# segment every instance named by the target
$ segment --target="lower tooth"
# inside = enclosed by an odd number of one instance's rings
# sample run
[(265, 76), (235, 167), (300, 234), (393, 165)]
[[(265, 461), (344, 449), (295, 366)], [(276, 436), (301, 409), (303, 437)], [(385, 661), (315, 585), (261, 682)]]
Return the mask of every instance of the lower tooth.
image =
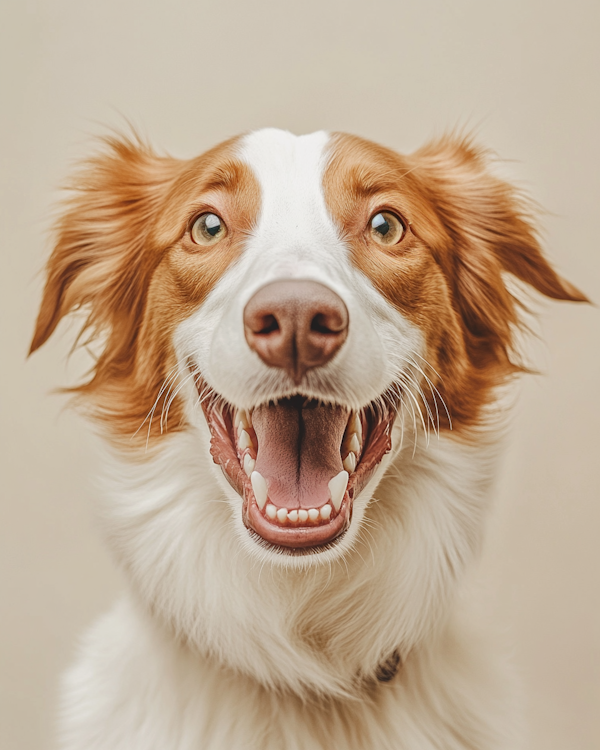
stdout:
[(331, 501), (336, 511), (339, 511), (347, 488), (349, 476), (348, 472), (344, 470), (338, 473), (335, 477), (331, 479), (328, 485)]
[(293, 510), (289, 512), (288, 513), (287, 517), (289, 521), (294, 523), (297, 522), (298, 518), (299, 515), (297, 510)]
[(277, 507), (271, 504), (267, 504), (266, 507), (265, 512), (268, 518), (272, 520), (274, 520), (275, 519), (277, 514)]
[(319, 517), (320, 514), (318, 509), (313, 508), (308, 511), (308, 518), (312, 521), (316, 521)]
[(322, 506), (320, 510), (320, 515), (323, 520), (326, 520), (330, 518), (332, 510), (332, 506), (329, 504), (325, 504), (327, 505)]
[(308, 519), (309, 515), (308, 511), (304, 510), (299, 510), (298, 515), (300, 522), (305, 523)]
[(277, 518), (280, 523), (282, 523), (286, 521), (288, 514), (287, 509), (283, 508), (279, 508), (276, 513)]
[(250, 477), (253, 490), (258, 507), (262, 510), (265, 506), (267, 498), (268, 490), (266, 481), (262, 475), (258, 471), (253, 471)]

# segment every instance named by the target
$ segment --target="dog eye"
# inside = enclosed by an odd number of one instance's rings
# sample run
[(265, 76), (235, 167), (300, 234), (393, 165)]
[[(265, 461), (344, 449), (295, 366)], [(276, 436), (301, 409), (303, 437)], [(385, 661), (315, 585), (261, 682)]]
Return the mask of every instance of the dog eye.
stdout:
[(379, 244), (387, 246), (397, 244), (403, 237), (406, 229), (404, 224), (396, 215), (386, 211), (382, 211), (374, 215), (370, 221), (369, 226), (369, 232), (373, 240)]
[(220, 217), (213, 213), (205, 213), (198, 217), (194, 222), (191, 229), (191, 236), (193, 241), (197, 244), (205, 246), (214, 244), (225, 237), (227, 233), (226, 226)]

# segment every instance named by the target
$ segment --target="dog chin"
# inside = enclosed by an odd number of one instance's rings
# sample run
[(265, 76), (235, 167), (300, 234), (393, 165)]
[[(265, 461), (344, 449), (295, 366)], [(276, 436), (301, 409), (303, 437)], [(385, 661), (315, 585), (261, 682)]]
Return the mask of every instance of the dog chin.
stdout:
[(196, 386), (211, 437), (210, 450), (213, 460), (242, 501), (241, 518), (246, 537), (255, 549), (282, 558), (332, 557), (346, 547), (354, 534), (350, 532), (357, 498), (370, 488), (384, 457), (391, 449), (391, 434), (398, 403), (385, 395), (357, 411), (338, 403), (322, 402), (299, 391), (291, 396), (277, 398), (248, 409), (240, 409), (227, 402), (199, 376), (195, 375)]

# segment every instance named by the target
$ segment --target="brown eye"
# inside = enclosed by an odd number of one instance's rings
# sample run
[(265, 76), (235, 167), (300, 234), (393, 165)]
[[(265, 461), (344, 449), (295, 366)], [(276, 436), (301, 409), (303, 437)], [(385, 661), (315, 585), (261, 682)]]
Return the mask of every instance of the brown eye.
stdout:
[(220, 217), (213, 213), (205, 213), (198, 217), (194, 222), (191, 229), (191, 235), (192, 239), (196, 244), (206, 246), (214, 244), (225, 237), (227, 233), (226, 226)]
[(374, 241), (381, 245), (390, 246), (398, 243), (404, 235), (406, 229), (404, 224), (396, 215), (386, 211), (382, 211), (374, 215), (370, 221), (368, 230), (371, 237)]

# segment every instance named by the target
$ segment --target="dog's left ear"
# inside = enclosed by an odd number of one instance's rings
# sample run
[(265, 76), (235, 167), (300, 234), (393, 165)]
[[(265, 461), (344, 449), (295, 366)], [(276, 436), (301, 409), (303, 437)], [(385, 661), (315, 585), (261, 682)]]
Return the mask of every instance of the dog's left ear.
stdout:
[(512, 328), (518, 321), (516, 302), (504, 283), (503, 274), (508, 272), (546, 296), (557, 300), (588, 301), (585, 295), (557, 274), (543, 256), (536, 234), (531, 202), (512, 186), (494, 175), (489, 169), (490, 159), (486, 152), (473, 146), (469, 140), (446, 137), (419, 150), (411, 158), (414, 177), (431, 202), (445, 229), (446, 241), (433, 250), (450, 283), (455, 301), (468, 332), (472, 344), (495, 355), (494, 359), (506, 359), (511, 346)]

